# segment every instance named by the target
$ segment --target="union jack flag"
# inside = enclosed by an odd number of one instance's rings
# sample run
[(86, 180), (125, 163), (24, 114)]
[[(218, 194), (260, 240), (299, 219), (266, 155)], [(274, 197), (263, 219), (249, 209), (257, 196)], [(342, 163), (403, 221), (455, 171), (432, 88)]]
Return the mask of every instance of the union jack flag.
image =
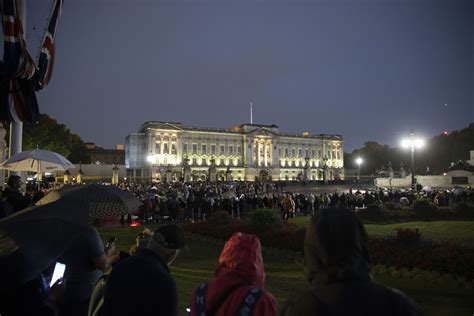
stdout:
[(4, 43), (4, 60), (7, 73), (9, 75), (16, 78), (29, 79), (35, 75), (36, 67), (34, 62), (27, 50), (22, 27), (22, 24), (16, 8), (15, 0), (3, 0), (3, 21)]
[(22, 27), (22, 22), (18, 14), (15, 0), (1, 0), (3, 5), (3, 13), (2, 17), (4, 38), (4, 54), (3, 63), (0, 63), (0, 70), (2, 74), (0, 78), (0, 121), (6, 122), (21, 121), (38, 122), (39, 110), (35, 92), (44, 88), (48, 83), (51, 77), (54, 60), (54, 37), (62, 7), (63, 0), (53, 0), (53, 5), (49, 21), (42, 44), (37, 67), (27, 50)]
[(56, 32), (57, 26), (62, 9), (63, 0), (53, 0), (53, 6), (48, 26), (45, 33), (41, 47), (41, 51), (38, 62), (38, 90), (42, 89), (48, 84), (52, 74), (53, 69), (55, 52), (54, 41), (54, 37)]

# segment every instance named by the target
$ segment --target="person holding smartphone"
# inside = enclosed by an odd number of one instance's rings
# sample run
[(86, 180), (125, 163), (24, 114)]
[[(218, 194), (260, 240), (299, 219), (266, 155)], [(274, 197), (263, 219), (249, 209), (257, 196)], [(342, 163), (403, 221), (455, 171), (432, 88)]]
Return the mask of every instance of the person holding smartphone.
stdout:
[(103, 295), (103, 304), (98, 312), (97, 308), (91, 308), (91, 315), (117, 316), (126, 315), (178, 315), (178, 303), (176, 282), (171, 276), (168, 266), (174, 261), (185, 244), (184, 232), (177, 225), (171, 224), (162, 226), (152, 233), (148, 232), (138, 238), (138, 249), (136, 254), (119, 262), (108, 275)]
[(97, 230), (93, 227), (88, 227), (83, 230), (81, 235), (73, 241), (71, 245), (66, 250), (57, 260), (66, 265), (64, 276), (66, 280), (66, 285), (64, 291), (63, 299), (59, 307), (59, 315), (76, 316), (83, 316), (87, 315), (90, 296), (97, 281), (103, 273), (109, 270), (111, 266), (111, 262), (116, 254), (114, 242), (109, 243), (105, 249)]

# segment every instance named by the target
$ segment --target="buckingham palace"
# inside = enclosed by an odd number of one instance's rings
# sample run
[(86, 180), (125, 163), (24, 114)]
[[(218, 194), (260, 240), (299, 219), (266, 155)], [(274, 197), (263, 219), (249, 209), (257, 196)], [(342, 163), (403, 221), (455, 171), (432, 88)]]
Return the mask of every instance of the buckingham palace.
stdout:
[(155, 182), (194, 181), (276, 181), (280, 180), (293, 181), (330, 180), (343, 179), (343, 140), (341, 135), (313, 134), (306, 132), (299, 134), (282, 133), (277, 125), (242, 124), (228, 129), (206, 128), (187, 126), (179, 122), (166, 122), (150, 121), (141, 125), (138, 132), (130, 134), (126, 137), (125, 154), (125, 162), (128, 178), (133, 181)]

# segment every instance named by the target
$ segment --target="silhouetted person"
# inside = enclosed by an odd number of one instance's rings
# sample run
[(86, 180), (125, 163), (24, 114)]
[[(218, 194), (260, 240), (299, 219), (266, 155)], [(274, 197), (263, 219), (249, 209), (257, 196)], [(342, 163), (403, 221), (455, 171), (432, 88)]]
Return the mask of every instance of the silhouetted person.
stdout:
[(311, 288), (289, 298), (282, 308), (280, 315), (288, 316), (293, 315), (350, 315), (354, 316), (387, 315), (422, 315), (421, 311), (415, 303), (399, 290), (389, 288), (375, 283), (370, 273), (371, 267), (367, 247), (367, 234), (360, 220), (352, 211), (342, 208), (333, 208), (331, 209), (324, 209), (311, 218), (310, 226), (305, 239), (304, 248), (304, 270)]
[(17, 212), (27, 207), (31, 202), (30, 198), (23, 196), (20, 191), (21, 183), (22, 185), (21, 177), (16, 175), (10, 175), (7, 182), (7, 188), (3, 192), (3, 196), (6, 200), (13, 208), (13, 212)]

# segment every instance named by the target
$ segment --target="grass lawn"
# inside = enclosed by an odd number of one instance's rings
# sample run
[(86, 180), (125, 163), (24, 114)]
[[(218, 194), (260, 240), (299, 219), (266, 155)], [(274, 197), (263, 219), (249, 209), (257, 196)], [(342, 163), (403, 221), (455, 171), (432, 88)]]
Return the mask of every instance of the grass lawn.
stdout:
[[(400, 289), (413, 298), (423, 307), (427, 315), (472, 315), (474, 311), (474, 290), (467, 290), (432, 284), (428, 284), (418, 281), (394, 278), (387, 275), (375, 275), (376, 279), (382, 284)], [(184, 312), (184, 308), (188, 304), (192, 290), (199, 284), (211, 277), (216, 266), (218, 256), (224, 243), (217, 245), (204, 242), (190, 240), (189, 249), (181, 254), (171, 268), (172, 274), (178, 283), (180, 310)], [(303, 267), (291, 260), (272, 256), (264, 256), (266, 276), (266, 289), (276, 297), (281, 305), (287, 297), (296, 291), (307, 287), (303, 272)], [(103, 240), (107, 241), (111, 236), (116, 235), (119, 249), (128, 250), (134, 241), (135, 237), (141, 230), (141, 228), (104, 228), (100, 230)]]
[[(423, 237), (434, 239), (456, 239), (474, 241), (474, 221), (432, 221), (430, 222), (411, 222), (391, 224), (366, 224), (364, 225), (369, 235), (380, 235), (395, 234), (395, 228), (408, 228), (412, 229), (417, 228), (421, 231)], [(290, 220), (295, 223), (304, 226), (308, 226), (310, 217), (308, 216), (300, 216)]]

